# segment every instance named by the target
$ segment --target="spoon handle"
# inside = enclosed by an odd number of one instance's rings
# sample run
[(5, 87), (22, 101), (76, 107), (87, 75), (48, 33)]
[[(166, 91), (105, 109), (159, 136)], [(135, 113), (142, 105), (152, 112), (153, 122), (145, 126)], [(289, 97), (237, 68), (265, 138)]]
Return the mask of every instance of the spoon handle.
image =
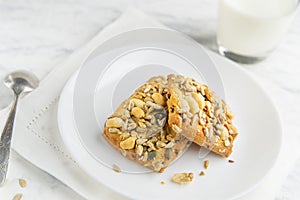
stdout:
[(8, 163), (10, 154), (10, 150), (12, 135), (14, 122), (17, 106), (19, 97), (16, 95), (10, 112), (3, 131), (1, 136), (0, 145), (0, 185), (4, 184), (6, 177), (8, 167)]

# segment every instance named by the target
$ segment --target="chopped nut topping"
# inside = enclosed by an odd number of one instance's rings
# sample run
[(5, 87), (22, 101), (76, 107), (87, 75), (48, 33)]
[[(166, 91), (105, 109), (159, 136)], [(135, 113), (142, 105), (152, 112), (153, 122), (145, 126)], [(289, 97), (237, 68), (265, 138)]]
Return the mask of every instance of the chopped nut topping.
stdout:
[(230, 146), (230, 141), (228, 139), (224, 141), (224, 146), (226, 146), (226, 147)]
[(111, 133), (119, 133), (119, 129), (115, 128), (110, 128), (107, 130)]
[(132, 137), (130, 137), (125, 140), (120, 142), (120, 147), (123, 149), (133, 149), (135, 144), (136, 139)]
[(170, 142), (164, 147), (167, 148), (172, 148), (175, 144), (175, 143), (171, 141), (172, 142)]
[(111, 118), (106, 121), (106, 126), (109, 128), (119, 128), (123, 127), (124, 123), (124, 122), (121, 118), (115, 117), (113, 118)]
[(204, 171), (201, 171), (199, 174), (199, 176), (204, 176), (205, 175)]
[(227, 150), (225, 149), (220, 149), (218, 151), (221, 153), (223, 153)]
[(234, 160), (228, 160), (229, 163), (234, 163)]
[(146, 103), (142, 101), (142, 100), (134, 98), (134, 99), (131, 100), (134, 104), (136, 107), (143, 108), (145, 104)]
[(230, 119), (231, 119), (235, 116), (234, 115), (228, 108), (226, 111), (226, 116)]
[(180, 184), (187, 184), (193, 181), (193, 177), (194, 177), (193, 173), (177, 173), (173, 175), (172, 180), (174, 182)]
[(162, 148), (166, 146), (166, 144), (165, 143), (161, 141), (157, 141), (156, 145), (158, 148)]
[(214, 100), (212, 99), (210, 90), (207, 88), (207, 85), (204, 91), (207, 99), (211, 102)]
[(148, 159), (148, 152), (147, 151), (143, 154), (142, 161), (146, 162)]
[(137, 145), (136, 149), (136, 153), (140, 156), (141, 156), (143, 152), (143, 148), (142, 145)]
[(138, 139), (137, 138), (136, 143), (140, 145), (140, 144), (144, 144), (147, 140), (148, 139), (144, 139), (140, 138), (142, 139)]
[(209, 160), (205, 160), (204, 163), (204, 168), (207, 169), (208, 169), (209, 165)]
[(205, 101), (203, 96), (200, 94), (196, 93), (192, 93), (193, 98), (195, 98), (198, 104), (200, 110), (202, 110), (203, 109), (205, 105)]
[(176, 133), (180, 133), (182, 131), (177, 125), (173, 124), (172, 127), (172, 128)]
[(139, 120), (138, 124), (140, 127), (145, 128), (147, 127), (146, 124), (140, 121)]
[(121, 139), (124, 140), (128, 138), (129, 138), (130, 134), (128, 132), (125, 132), (121, 133)]
[(223, 141), (228, 139), (229, 135), (229, 133), (227, 129), (227, 128), (224, 127), (222, 130), (221, 135), (220, 133), (220, 137)]
[(147, 85), (144, 91), (144, 93), (145, 93), (149, 92), (152, 87), (151, 85)]
[(210, 115), (212, 109), (212, 105), (209, 101), (205, 101), (205, 105), (207, 109), (208, 114)]
[(131, 114), (137, 118), (138, 119), (143, 118), (145, 115), (144, 111), (140, 108), (139, 107), (135, 107), (131, 110)]
[(189, 96), (185, 97), (185, 98), (188, 103), (190, 109), (189, 110), (190, 112), (194, 114), (198, 112), (199, 112), (199, 106), (196, 100), (190, 96)]
[(163, 106), (167, 103), (166, 102), (163, 96), (159, 93), (153, 93), (152, 95), (152, 99), (153, 99), (155, 103), (160, 105)]
[(205, 95), (205, 91), (206, 87), (205, 85), (201, 85), (200, 88), (200, 93), (204, 96)]

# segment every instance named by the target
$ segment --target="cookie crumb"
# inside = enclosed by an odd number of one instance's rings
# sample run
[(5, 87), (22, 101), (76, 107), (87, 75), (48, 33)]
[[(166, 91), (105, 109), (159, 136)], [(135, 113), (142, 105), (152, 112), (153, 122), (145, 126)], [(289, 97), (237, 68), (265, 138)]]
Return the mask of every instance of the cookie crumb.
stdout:
[(234, 160), (228, 160), (229, 163), (234, 163)]
[(165, 182), (163, 181), (159, 182), (162, 184), (160, 185), (165, 185)]
[(27, 185), (27, 183), (25, 179), (19, 179), (19, 183), (20, 187), (25, 188)]
[(204, 163), (204, 168), (207, 169), (208, 169), (209, 165), (209, 160), (205, 160)]
[(202, 170), (199, 174), (199, 176), (204, 176), (205, 174)]
[(23, 196), (23, 194), (19, 193), (15, 195), (12, 200), (21, 200)]
[(118, 173), (122, 172), (121, 171), (120, 167), (114, 164), (113, 165), (113, 170)]

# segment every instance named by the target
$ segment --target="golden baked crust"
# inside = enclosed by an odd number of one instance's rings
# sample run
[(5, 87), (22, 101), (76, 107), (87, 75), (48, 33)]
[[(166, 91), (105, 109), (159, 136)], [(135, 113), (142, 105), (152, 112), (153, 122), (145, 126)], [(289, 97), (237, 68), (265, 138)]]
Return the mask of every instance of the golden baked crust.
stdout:
[(237, 129), (233, 126), (232, 121), (233, 115), (226, 103), (215, 95), (207, 86), (198, 82), (193, 79), (184, 77), (180, 75), (176, 75), (170, 74), (167, 79), (169, 92), (167, 103), (168, 107), (168, 116), (169, 114), (168, 122), (169, 126), (176, 132), (185, 136), (185, 137), (201, 146), (205, 147), (224, 157), (228, 157), (232, 152), (233, 142), (238, 134)]
[(166, 122), (168, 117), (167, 112), (166, 96), (168, 92), (166, 88), (167, 82), (165, 78), (160, 76), (158, 77), (154, 77), (135, 91), (131, 97), (123, 102), (115, 112), (108, 119), (105, 125), (103, 135), (106, 140), (126, 157), (146, 167), (158, 172), (162, 172), (173, 160), (177, 158), (190, 143), (188, 139), (183, 136), (177, 134), (170, 128)]

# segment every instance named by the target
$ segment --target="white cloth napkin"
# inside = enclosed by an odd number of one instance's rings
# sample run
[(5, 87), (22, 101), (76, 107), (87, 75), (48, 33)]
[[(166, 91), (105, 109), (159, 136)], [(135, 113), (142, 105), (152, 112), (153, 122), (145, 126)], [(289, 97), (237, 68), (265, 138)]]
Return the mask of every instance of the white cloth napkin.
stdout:
[[(127, 199), (92, 179), (82, 170), (78, 166), (69, 154), (61, 140), (57, 126), (56, 111), (60, 92), (71, 75), (78, 69), (80, 65), (90, 52), (108, 38), (125, 31), (143, 27), (162, 27), (162, 25), (139, 11), (132, 9), (128, 9), (120, 18), (104, 29), (63, 63), (53, 69), (45, 79), (41, 83), (39, 88), (24, 98), (20, 103), (15, 126), (13, 145), (13, 149), (26, 159), (36, 165), (36, 166), (60, 180), (82, 196), (87, 199)], [(242, 199), (273, 199), (286, 174), (279, 175), (277, 171), (282, 171), (277, 163), (272, 173), (265, 178), (263, 182), (253, 191), (244, 196)], [(5, 121), (0, 119), (0, 123)]]

